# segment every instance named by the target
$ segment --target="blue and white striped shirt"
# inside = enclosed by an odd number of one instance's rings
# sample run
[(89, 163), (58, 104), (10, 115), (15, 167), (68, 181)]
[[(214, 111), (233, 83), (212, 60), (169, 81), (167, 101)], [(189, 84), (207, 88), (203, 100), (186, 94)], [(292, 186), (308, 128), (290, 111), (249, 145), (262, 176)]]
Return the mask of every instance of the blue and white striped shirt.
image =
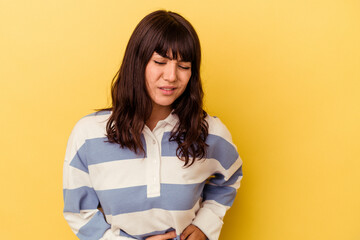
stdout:
[[(176, 155), (177, 142), (169, 142), (169, 135), (178, 122), (178, 117), (174, 114), (170, 114), (166, 119), (159, 121), (152, 132), (146, 125), (143, 131), (142, 138), (146, 155), (138, 155), (126, 148), (120, 148), (119, 144), (106, 142), (106, 124), (111, 112), (106, 110), (88, 115), (78, 121), (72, 131), (68, 141), (65, 157), (63, 177), (64, 197), (64, 215), (74, 233), (82, 240), (99, 240), (143, 239), (153, 235), (175, 230), (177, 235), (176, 240), (180, 240), (180, 234), (190, 224), (194, 224), (204, 232), (209, 240), (218, 240), (226, 210), (232, 205), (242, 177), (242, 162), (232, 141), (230, 133), (222, 122), (218, 118), (207, 116), (206, 119), (209, 124), (209, 134), (206, 141), (208, 146), (206, 159), (195, 161), (193, 165), (187, 168), (183, 167), (184, 162), (178, 159)], [(103, 207), (104, 214), (98, 210), (99, 203)]]

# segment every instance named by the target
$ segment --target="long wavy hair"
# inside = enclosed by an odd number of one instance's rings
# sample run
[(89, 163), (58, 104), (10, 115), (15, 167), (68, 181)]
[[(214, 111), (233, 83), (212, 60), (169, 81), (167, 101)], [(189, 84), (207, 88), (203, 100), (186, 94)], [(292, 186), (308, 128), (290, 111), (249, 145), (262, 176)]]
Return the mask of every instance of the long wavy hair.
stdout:
[(206, 155), (206, 139), (208, 135), (208, 124), (205, 119), (207, 114), (203, 109), (203, 93), (200, 75), (201, 49), (199, 39), (192, 25), (180, 15), (173, 12), (160, 10), (151, 13), (143, 18), (136, 27), (129, 40), (120, 69), (113, 79), (111, 89), (112, 107), (101, 109), (112, 111), (106, 126), (108, 142), (117, 143), (123, 148), (127, 148), (135, 152), (145, 154), (143, 143), (141, 139), (141, 135), (146, 122), (152, 113), (152, 101), (146, 89), (145, 74), (145, 69), (154, 51), (165, 57), (170, 50), (174, 59), (180, 58), (184, 61), (191, 61), (191, 76), (185, 91), (172, 104), (173, 113), (179, 117), (179, 123), (172, 131), (169, 141), (175, 141), (178, 145), (176, 152), (177, 157), (185, 162), (183, 166), (191, 166), (196, 159), (203, 159)]

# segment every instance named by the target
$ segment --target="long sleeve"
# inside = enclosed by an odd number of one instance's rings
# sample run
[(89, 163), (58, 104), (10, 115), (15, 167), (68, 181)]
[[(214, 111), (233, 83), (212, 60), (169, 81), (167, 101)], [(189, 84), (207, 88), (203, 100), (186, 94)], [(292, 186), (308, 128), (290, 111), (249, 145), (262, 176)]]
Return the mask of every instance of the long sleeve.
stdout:
[[(85, 136), (81, 129), (79, 122), (74, 128), (69, 138), (66, 151), (63, 172), (64, 217), (77, 237), (82, 240), (94, 240), (105, 239), (103, 234), (110, 235), (110, 225), (106, 222), (103, 214), (97, 209), (99, 202), (99, 200), (89, 178), (89, 173), (87, 165)], [(104, 233), (108, 230), (107, 234)]]
[(205, 185), (203, 192), (203, 200), (200, 208), (196, 214), (193, 224), (202, 230), (209, 240), (218, 240), (223, 223), (223, 219), (226, 212), (231, 206), (234, 200), (242, 178), (242, 161), (235, 146), (232, 142), (231, 136), (225, 125), (222, 124), (220, 120), (216, 118), (212, 118), (209, 122), (210, 124), (209, 135), (207, 139), (208, 148), (207, 159), (210, 159), (217, 163), (213, 175)]

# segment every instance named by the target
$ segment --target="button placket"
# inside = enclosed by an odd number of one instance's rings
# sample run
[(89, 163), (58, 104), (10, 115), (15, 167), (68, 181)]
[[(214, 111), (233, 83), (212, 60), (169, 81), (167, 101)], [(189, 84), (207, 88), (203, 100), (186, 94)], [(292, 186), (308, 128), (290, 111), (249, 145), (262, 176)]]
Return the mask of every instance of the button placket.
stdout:
[(158, 160), (161, 154), (160, 152), (160, 148), (157, 140), (154, 134), (150, 131), (146, 132), (148, 133), (146, 137), (148, 137), (147, 142), (150, 142), (149, 147), (147, 150), (147, 174), (148, 178), (147, 187), (147, 197), (156, 197), (160, 196), (160, 161)]

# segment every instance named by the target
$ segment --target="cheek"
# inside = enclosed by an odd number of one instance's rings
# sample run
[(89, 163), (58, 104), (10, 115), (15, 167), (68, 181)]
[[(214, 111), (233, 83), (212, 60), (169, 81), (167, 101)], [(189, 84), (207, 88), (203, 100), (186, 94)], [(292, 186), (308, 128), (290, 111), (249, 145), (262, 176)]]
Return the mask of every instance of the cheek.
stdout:
[(152, 84), (151, 77), (149, 75), (145, 74), (145, 83), (147, 92), (150, 97), (153, 98), (154, 93), (153, 86), (155, 84)]
[(145, 80), (148, 91), (149, 90), (153, 88), (154, 88), (155, 82), (155, 73), (150, 69), (146, 71), (145, 76)]
[(185, 89), (189, 82), (191, 77), (191, 73), (184, 73), (182, 77), (182, 84), (184, 89)]
[(151, 86), (155, 84), (158, 79), (160, 78), (161, 72), (154, 68), (150, 68), (146, 70), (145, 75), (145, 79), (147, 83)]

